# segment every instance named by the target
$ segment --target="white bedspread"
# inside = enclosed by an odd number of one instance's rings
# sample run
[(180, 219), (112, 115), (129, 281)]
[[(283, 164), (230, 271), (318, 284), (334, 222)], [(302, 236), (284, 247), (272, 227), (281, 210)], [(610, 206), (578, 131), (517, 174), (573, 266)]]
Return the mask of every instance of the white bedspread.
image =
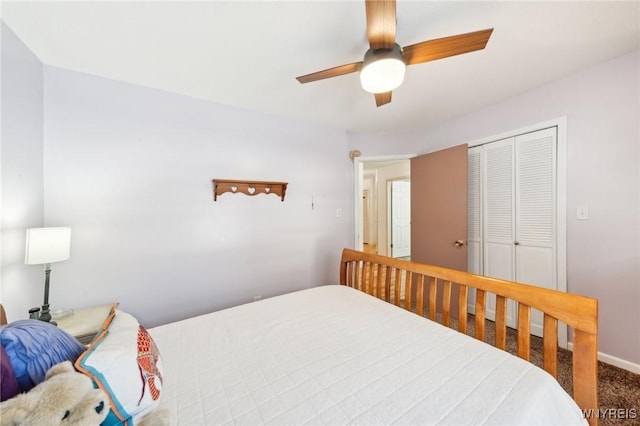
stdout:
[(585, 424), (579, 408), (550, 375), (531, 364), (491, 346), (347, 287), (337, 285), (314, 288), (149, 329), (163, 357), (164, 379), (161, 406), (170, 412), (171, 424), (190, 425), (245, 424), (330, 424), (432, 424), (455, 425), (469, 424), (550, 425)]

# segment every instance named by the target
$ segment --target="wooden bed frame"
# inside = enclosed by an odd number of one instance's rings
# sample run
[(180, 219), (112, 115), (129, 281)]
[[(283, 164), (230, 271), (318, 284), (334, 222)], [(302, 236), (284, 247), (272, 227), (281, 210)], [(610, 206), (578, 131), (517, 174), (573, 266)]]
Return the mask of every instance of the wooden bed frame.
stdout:
[[(506, 337), (507, 299), (517, 302), (517, 355), (528, 361), (530, 352), (530, 326), (531, 308), (544, 312), (543, 337), (543, 368), (557, 379), (557, 325), (560, 320), (573, 329), (573, 397), (582, 410), (598, 412), (597, 337), (598, 303), (595, 299), (527, 285), (475, 275), (469, 273), (361, 252), (344, 248), (340, 266), (340, 284), (354, 288), (425, 317), (425, 308), (429, 319), (436, 321), (440, 316), (442, 325), (451, 327), (452, 287), (458, 287), (457, 308), (458, 331), (467, 334), (467, 303), (470, 289), (475, 289), (475, 338), (485, 341), (485, 313), (487, 294), (496, 294), (495, 331), (495, 347), (506, 350)], [(0, 303), (0, 324), (7, 324), (4, 309)], [(598, 416), (592, 416), (587, 419), (591, 425), (598, 425)], [(441, 307), (439, 316), (436, 312), (437, 307)]]
[[(506, 351), (506, 339), (507, 299), (517, 302), (517, 352), (519, 357), (529, 361), (530, 347), (530, 326), (531, 308), (544, 312), (543, 335), (543, 368), (557, 379), (557, 325), (560, 320), (573, 329), (573, 392), (575, 401), (582, 410), (597, 412), (598, 404), (597, 340), (598, 322), (598, 303), (596, 299), (523, 284), (480, 276), (464, 272), (352, 250), (344, 248), (340, 268), (340, 284), (349, 286), (423, 316), (427, 307), (428, 319), (436, 321), (436, 307), (441, 306), (441, 324), (451, 327), (452, 287), (458, 286), (457, 314), (458, 332), (467, 333), (467, 301), (470, 287), (476, 290), (475, 311), (475, 338), (485, 341), (485, 313), (487, 294), (496, 294), (495, 335), (494, 346)], [(587, 419), (591, 425), (598, 425), (598, 420), (595, 415)]]

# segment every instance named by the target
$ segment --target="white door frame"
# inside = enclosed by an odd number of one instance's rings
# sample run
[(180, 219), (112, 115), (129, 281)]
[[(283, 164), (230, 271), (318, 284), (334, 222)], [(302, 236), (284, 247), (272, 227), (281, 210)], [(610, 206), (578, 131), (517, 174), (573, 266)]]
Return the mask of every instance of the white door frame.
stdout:
[(354, 248), (357, 250), (363, 250), (363, 242), (362, 238), (363, 232), (363, 205), (362, 196), (364, 173), (364, 163), (381, 162), (390, 161), (409, 160), (417, 155), (415, 154), (401, 154), (399, 155), (380, 156), (368, 157), (358, 157), (354, 158), (354, 213)]

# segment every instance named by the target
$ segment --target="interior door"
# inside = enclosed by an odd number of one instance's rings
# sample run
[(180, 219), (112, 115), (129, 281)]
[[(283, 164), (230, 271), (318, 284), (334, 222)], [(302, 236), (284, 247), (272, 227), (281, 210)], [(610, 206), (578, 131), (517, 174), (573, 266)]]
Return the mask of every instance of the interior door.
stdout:
[[(463, 271), (467, 271), (467, 249), (465, 240), (467, 235), (467, 176), (468, 146), (464, 144), (450, 148), (412, 158), (411, 164), (411, 256), (413, 261), (440, 266)], [(457, 305), (458, 291), (457, 287), (453, 286), (451, 294), (451, 315), (456, 318), (458, 311)], [(442, 310), (439, 302), (437, 309)]]
[(465, 271), (467, 270), (467, 252), (465, 239), (467, 235), (467, 174), (468, 146), (464, 144), (436, 152), (411, 158), (411, 256), (414, 261)]
[(411, 185), (409, 180), (399, 180), (391, 182), (391, 257), (409, 257), (411, 248), (410, 244), (411, 216), (410, 189)]

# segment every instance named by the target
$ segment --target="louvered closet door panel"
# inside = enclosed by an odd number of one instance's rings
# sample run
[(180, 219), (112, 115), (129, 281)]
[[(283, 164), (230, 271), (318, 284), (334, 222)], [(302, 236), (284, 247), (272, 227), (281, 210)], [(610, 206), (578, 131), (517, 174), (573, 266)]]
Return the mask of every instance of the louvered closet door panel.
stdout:
[(549, 247), (554, 245), (555, 175), (555, 128), (523, 135), (516, 137), (516, 192), (517, 196), (516, 233), (519, 243), (524, 244)]
[(468, 263), (467, 268), (468, 272), (476, 274), (482, 274), (482, 230), (481, 213), (482, 203), (481, 180), (481, 147), (469, 148), (468, 155), (467, 194), (468, 209), (467, 242), (468, 248), (467, 259)]
[[(483, 210), (483, 275), (496, 278), (511, 280), (515, 279), (515, 252), (514, 248), (515, 220), (514, 214), (515, 210), (515, 178), (514, 137), (484, 145), (482, 149), (482, 193), (484, 201)], [(487, 298), (486, 305), (486, 315), (488, 319), (495, 320), (495, 295), (490, 294)], [(515, 305), (513, 301), (508, 301), (507, 312), (507, 324), (512, 327), (516, 327), (516, 316)]]
[[(557, 289), (555, 244), (556, 236), (555, 209), (556, 190), (556, 127), (522, 135), (516, 137), (516, 242), (516, 281), (553, 289)], [(532, 334), (542, 336), (542, 314), (536, 310), (532, 315)]]
[(484, 202), (484, 275), (492, 277), (510, 280), (514, 279), (514, 218), (514, 138), (504, 140), (491, 143), (483, 146), (483, 165), (484, 177), (483, 188)]

